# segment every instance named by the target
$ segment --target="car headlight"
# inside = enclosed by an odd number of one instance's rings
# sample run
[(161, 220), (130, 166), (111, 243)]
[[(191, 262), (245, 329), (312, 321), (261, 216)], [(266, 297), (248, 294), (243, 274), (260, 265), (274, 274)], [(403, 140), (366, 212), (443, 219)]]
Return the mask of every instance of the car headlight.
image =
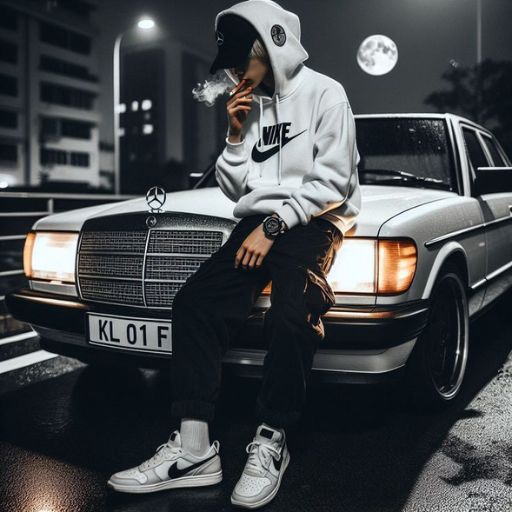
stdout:
[(24, 272), (27, 278), (32, 279), (38, 279), (71, 283), (75, 283), (75, 261), (77, 245), (79, 234), (70, 232), (41, 232), (33, 231), (28, 233), (25, 243), (23, 257)]
[[(410, 239), (370, 239), (345, 237), (338, 251), (334, 262), (327, 276), (328, 281), (335, 293), (366, 294), (395, 294), (402, 293), (408, 289), (412, 282), (416, 270), (417, 252), (414, 242)], [(271, 282), (261, 292), (266, 295), (271, 293)]]
[(341, 293), (399, 294), (407, 290), (411, 284), (415, 273), (417, 258), (417, 249), (412, 239), (375, 239), (353, 238), (345, 237), (337, 254), (335, 261), (327, 277), (334, 291)]

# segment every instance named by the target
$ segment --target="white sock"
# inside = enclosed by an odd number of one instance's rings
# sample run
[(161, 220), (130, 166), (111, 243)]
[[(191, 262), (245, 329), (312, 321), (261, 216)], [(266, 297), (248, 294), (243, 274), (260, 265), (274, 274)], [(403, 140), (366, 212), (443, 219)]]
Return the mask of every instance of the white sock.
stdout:
[(208, 422), (191, 418), (181, 418), (180, 433), (183, 448), (197, 456), (204, 455), (211, 445), (209, 437)]

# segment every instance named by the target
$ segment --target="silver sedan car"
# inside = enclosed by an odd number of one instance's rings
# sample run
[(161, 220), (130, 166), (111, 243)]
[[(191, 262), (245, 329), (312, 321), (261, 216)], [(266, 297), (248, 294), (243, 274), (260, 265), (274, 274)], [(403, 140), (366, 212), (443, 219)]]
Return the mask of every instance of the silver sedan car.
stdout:
[[(399, 387), (416, 403), (436, 408), (453, 402), (463, 385), (469, 346), (469, 323), (512, 286), (512, 166), (509, 158), (491, 131), (463, 117), (450, 114), (382, 114), (356, 116), (358, 150), (361, 156), (358, 171), (362, 194), (362, 208), (355, 225), (346, 234), (327, 277), (336, 295), (336, 304), (322, 317), (326, 336), (315, 354), (312, 378), (346, 382), (377, 382), (397, 379), (407, 385)], [(13, 291), (5, 299), (14, 317), (27, 322), (39, 333), (43, 350), (74, 357), (91, 364), (129, 363), (144, 367), (166, 366), (172, 354), (172, 301), (178, 289), (227, 238), (239, 219), (232, 217), (233, 203), (218, 189), (213, 166), (192, 189), (168, 193), (157, 223), (151, 226), (145, 197), (119, 203), (83, 208), (46, 217), (36, 222), (26, 238), (24, 260), (30, 287)], [(224, 364), (241, 375), (259, 376), (267, 349), (262, 333), (263, 316), (270, 305), (270, 282), (258, 298), (244, 328), (224, 357)]]

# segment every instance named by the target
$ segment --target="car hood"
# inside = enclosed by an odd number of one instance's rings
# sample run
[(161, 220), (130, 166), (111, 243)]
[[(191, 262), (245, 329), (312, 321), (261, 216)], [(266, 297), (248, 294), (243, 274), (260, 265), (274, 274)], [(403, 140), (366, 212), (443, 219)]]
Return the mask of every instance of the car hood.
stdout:
[[(361, 185), (362, 207), (355, 226), (349, 231), (348, 235), (369, 236), (376, 236), (381, 225), (392, 217), (406, 210), (422, 204), (455, 196), (454, 192), (407, 187), (370, 185)], [(239, 218), (233, 216), (232, 212), (235, 204), (223, 194), (219, 187), (209, 187), (200, 189), (172, 192), (167, 194), (166, 202), (163, 207), (166, 212), (180, 212), (214, 216), (228, 219), (238, 222)], [(50, 215), (41, 219), (35, 223), (34, 229), (79, 231), (83, 223), (87, 219), (126, 213), (145, 212), (149, 213), (145, 197), (141, 197), (125, 201), (87, 207)]]
[[(237, 220), (232, 214), (234, 203), (223, 194), (218, 186), (198, 189), (171, 192), (167, 193), (165, 204), (161, 207), (167, 212), (182, 212), (214, 216)], [(142, 212), (149, 213), (149, 208), (144, 195), (130, 200), (87, 207), (56, 214), (45, 217), (35, 224), (34, 229), (80, 230), (83, 223), (88, 219), (119, 214)]]

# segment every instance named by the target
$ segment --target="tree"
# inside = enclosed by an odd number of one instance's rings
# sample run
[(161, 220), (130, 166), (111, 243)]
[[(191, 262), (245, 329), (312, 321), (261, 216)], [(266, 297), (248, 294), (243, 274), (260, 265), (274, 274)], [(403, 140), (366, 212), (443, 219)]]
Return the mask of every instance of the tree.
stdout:
[[(496, 61), (486, 57), (479, 65), (467, 66), (452, 63), (449, 69), (442, 74), (442, 78), (449, 83), (451, 88), (433, 92), (425, 98), (424, 103), (432, 106), (440, 112), (450, 112), (467, 117), (483, 125), (494, 133), (509, 156), (512, 157), (512, 61)], [(479, 80), (482, 85), (478, 87)]]

